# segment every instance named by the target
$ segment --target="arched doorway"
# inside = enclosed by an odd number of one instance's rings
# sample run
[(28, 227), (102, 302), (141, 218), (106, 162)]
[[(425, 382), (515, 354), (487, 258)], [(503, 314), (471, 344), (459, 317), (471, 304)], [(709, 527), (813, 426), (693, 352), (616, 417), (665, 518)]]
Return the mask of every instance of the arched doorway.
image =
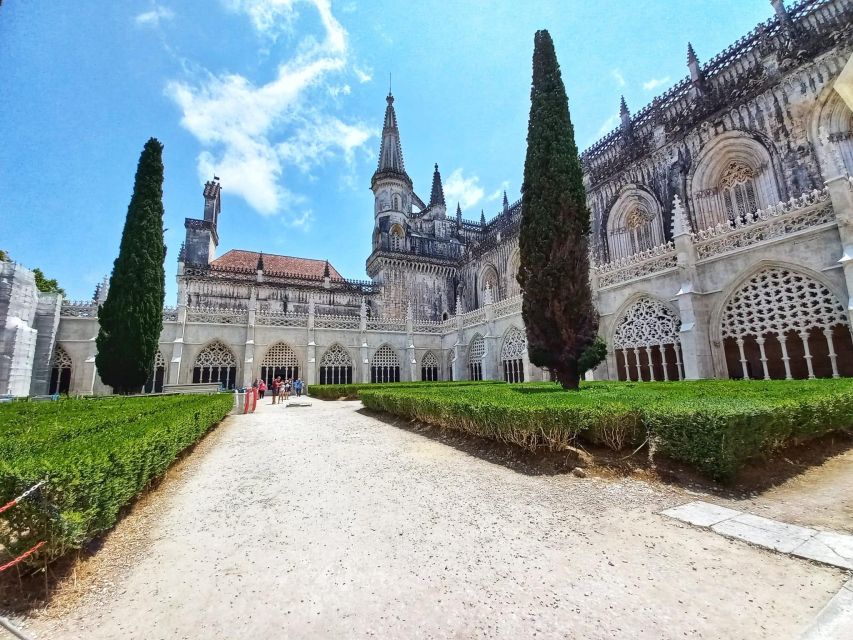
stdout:
[(400, 362), (398, 356), (388, 345), (384, 345), (376, 351), (371, 362), (371, 383), (377, 383), (400, 382)]
[(67, 352), (60, 346), (56, 344), (51, 361), (51, 375), (49, 387), (49, 394), (68, 394), (70, 390), (71, 379), (73, 364), (71, 359)]
[(616, 359), (618, 379), (631, 381), (680, 380), (683, 376), (679, 336), (680, 320), (674, 311), (660, 300), (644, 294), (636, 299), (623, 313), (614, 333), (612, 341)]
[(512, 327), (506, 333), (501, 353), (504, 380), (509, 383), (519, 383), (524, 382), (524, 357), (527, 347), (526, 335), (523, 331), (516, 327)]
[(319, 375), (319, 383), (324, 385), (327, 384), (351, 384), (352, 380), (353, 362), (351, 357), (344, 347), (336, 343), (329, 347), (320, 360)]
[(261, 364), (261, 377), (269, 387), (277, 376), (283, 380), (299, 378), (299, 364), (295, 354), (289, 345), (283, 342), (279, 342), (270, 347), (267, 351)]
[(233, 389), (236, 383), (237, 363), (236, 358), (231, 350), (218, 340), (211, 343), (201, 350), (194, 362), (192, 379), (193, 383), (203, 383), (218, 382), (223, 388)]

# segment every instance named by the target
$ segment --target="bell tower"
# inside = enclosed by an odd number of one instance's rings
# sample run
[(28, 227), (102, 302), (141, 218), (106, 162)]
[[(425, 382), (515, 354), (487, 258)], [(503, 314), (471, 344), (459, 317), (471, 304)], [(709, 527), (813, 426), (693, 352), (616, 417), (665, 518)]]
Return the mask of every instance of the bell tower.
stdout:
[(399, 246), (399, 232), (405, 233), (408, 218), (412, 210), (413, 184), (405, 169), (394, 104), (394, 96), (390, 92), (386, 98), (387, 103), (377, 169), (371, 180), (371, 189), (375, 196), (374, 215), (375, 223), (373, 237), (373, 249), (389, 248), (391, 240), (387, 237), (392, 230), (397, 234), (393, 240), (395, 247)]

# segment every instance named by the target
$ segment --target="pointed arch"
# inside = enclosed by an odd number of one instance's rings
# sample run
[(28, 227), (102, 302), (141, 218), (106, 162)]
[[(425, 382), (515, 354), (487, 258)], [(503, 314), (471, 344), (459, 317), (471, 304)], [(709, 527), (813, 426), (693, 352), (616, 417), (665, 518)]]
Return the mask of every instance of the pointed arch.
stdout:
[(383, 344), (374, 354), (371, 360), (371, 382), (375, 383), (400, 382), (400, 359), (391, 347), (387, 344)]
[(221, 341), (216, 339), (201, 349), (194, 361), (192, 383), (203, 383), (218, 382), (223, 388), (232, 389), (236, 386), (237, 368), (237, 360), (232, 350)]
[(69, 355), (62, 346), (56, 343), (51, 359), (51, 375), (49, 387), (49, 395), (62, 394), (68, 394), (70, 390), (71, 379), (73, 367), (73, 361)]
[(506, 285), (507, 297), (518, 296), (521, 292), (520, 286), (517, 280), (517, 275), (520, 268), (520, 250), (517, 246), (510, 254), (507, 261), (506, 276)]
[(151, 374), (145, 384), (143, 389), (143, 393), (162, 393), (165, 380), (166, 362), (162, 352), (158, 349), (155, 355)]
[(468, 354), (469, 380), (482, 380), (482, 365), (485, 353), (486, 346), (484, 337), (480, 334), (476, 333), (469, 344)]
[(421, 360), (421, 380), (426, 381), (437, 381), (441, 379), (439, 361), (437, 357), (433, 351), (427, 351), (423, 356)]
[(279, 341), (268, 348), (261, 363), (260, 377), (270, 386), (275, 378), (279, 376), (283, 380), (299, 378), (300, 363), (295, 353), (288, 343), (283, 341)]
[(352, 384), (353, 360), (347, 349), (339, 343), (334, 343), (326, 350), (320, 360), (319, 374), (320, 376), (320, 384)]
[(649, 294), (641, 293), (629, 298), (616, 315), (617, 319), (609, 342), (612, 346), (617, 360), (617, 373), (620, 380), (652, 381), (659, 380), (681, 379), (683, 375), (681, 363), (680, 333), (681, 321), (677, 310), (666, 302)]
[(664, 229), (661, 205), (655, 195), (643, 186), (632, 184), (623, 188), (611, 209), (607, 219), (607, 241), (609, 260), (624, 258), (660, 245), (664, 244), (666, 235)]
[(517, 327), (512, 326), (505, 332), (503, 343), (501, 350), (501, 359), (503, 368), (504, 380), (510, 383), (519, 383), (524, 382), (524, 361), (527, 351), (527, 340), (525, 332)]
[(491, 301), (496, 303), (500, 298), (500, 291), (497, 267), (490, 263), (486, 263), (480, 270), (478, 280), (479, 306), (485, 306), (487, 299), (486, 292), (487, 288), (490, 289)]
[(823, 179), (829, 179), (844, 172), (853, 175), (853, 113), (831, 84), (821, 94), (816, 101), (808, 124), (808, 136), (817, 156)]
[(853, 375), (853, 345), (848, 318), (840, 297), (823, 275), (800, 266), (762, 260), (748, 270), (729, 287), (711, 317), (712, 343), (721, 346), (722, 351), (717, 353), (718, 370), (733, 378), (808, 378)]

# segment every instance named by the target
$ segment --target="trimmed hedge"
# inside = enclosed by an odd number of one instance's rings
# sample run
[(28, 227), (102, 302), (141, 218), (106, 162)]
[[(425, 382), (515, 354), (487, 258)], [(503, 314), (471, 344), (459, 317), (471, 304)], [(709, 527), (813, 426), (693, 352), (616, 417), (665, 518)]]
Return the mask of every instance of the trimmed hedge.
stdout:
[(368, 408), (521, 446), (531, 451), (560, 449), (578, 439), (616, 449), (640, 446), (648, 437), (656, 452), (691, 465), (717, 480), (730, 480), (747, 461), (772, 453), (779, 448), (832, 432), (853, 430), (853, 379), (797, 381), (735, 381), (725, 380), (655, 383), (600, 382), (584, 383), (579, 393), (565, 392), (555, 385), (541, 382), (518, 385), (497, 384), (450, 388), (432, 385), (361, 388), (358, 396)]
[(384, 383), (361, 383), (330, 385), (311, 385), (310, 390), (310, 396), (324, 400), (358, 400), (360, 390), (391, 388), (390, 389), (433, 387), (443, 388), (448, 387), (503, 384), (498, 381), (464, 381), (426, 382), (416, 381), (414, 382)]
[(65, 400), (54, 402), (0, 404), (0, 503), (9, 500), (42, 479), (48, 482), (35, 495), (0, 515), (0, 543), (14, 556), (43, 540), (47, 543), (36, 557), (39, 562), (53, 561), (68, 551), (81, 548), (86, 542), (115, 525), (121, 509), (132, 501), (152, 479), (161, 475), (182, 451), (197, 441), (232, 409), (233, 394), (218, 394)]

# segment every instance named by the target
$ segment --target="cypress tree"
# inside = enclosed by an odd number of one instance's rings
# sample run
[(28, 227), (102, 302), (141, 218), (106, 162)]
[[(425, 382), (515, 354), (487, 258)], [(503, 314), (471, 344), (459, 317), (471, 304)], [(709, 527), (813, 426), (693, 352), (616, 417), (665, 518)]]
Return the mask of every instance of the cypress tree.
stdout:
[(100, 329), (96, 341), (97, 346), (96, 367), (103, 382), (111, 386), (115, 393), (126, 394), (139, 392), (152, 372), (158, 342), (162, 329), (162, 314), (165, 292), (162, 185), (164, 173), (162, 158), (162, 144), (152, 137), (145, 145), (139, 159), (133, 191), (123, 231), (118, 258), (114, 262), (107, 298), (98, 310)]
[(581, 166), (568, 107), (568, 102), (552, 40), (546, 29), (535, 33), (531, 100), (522, 199), (522, 218), (520, 234), (520, 264), (518, 280), (524, 293), (522, 312), (528, 339), (528, 353), (532, 363), (550, 369), (564, 389), (577, 389), (582, 373), (579, 361), (596, 339), (599, 318), (593, 305), (589, 281), (588, 237), (590, 226)]

